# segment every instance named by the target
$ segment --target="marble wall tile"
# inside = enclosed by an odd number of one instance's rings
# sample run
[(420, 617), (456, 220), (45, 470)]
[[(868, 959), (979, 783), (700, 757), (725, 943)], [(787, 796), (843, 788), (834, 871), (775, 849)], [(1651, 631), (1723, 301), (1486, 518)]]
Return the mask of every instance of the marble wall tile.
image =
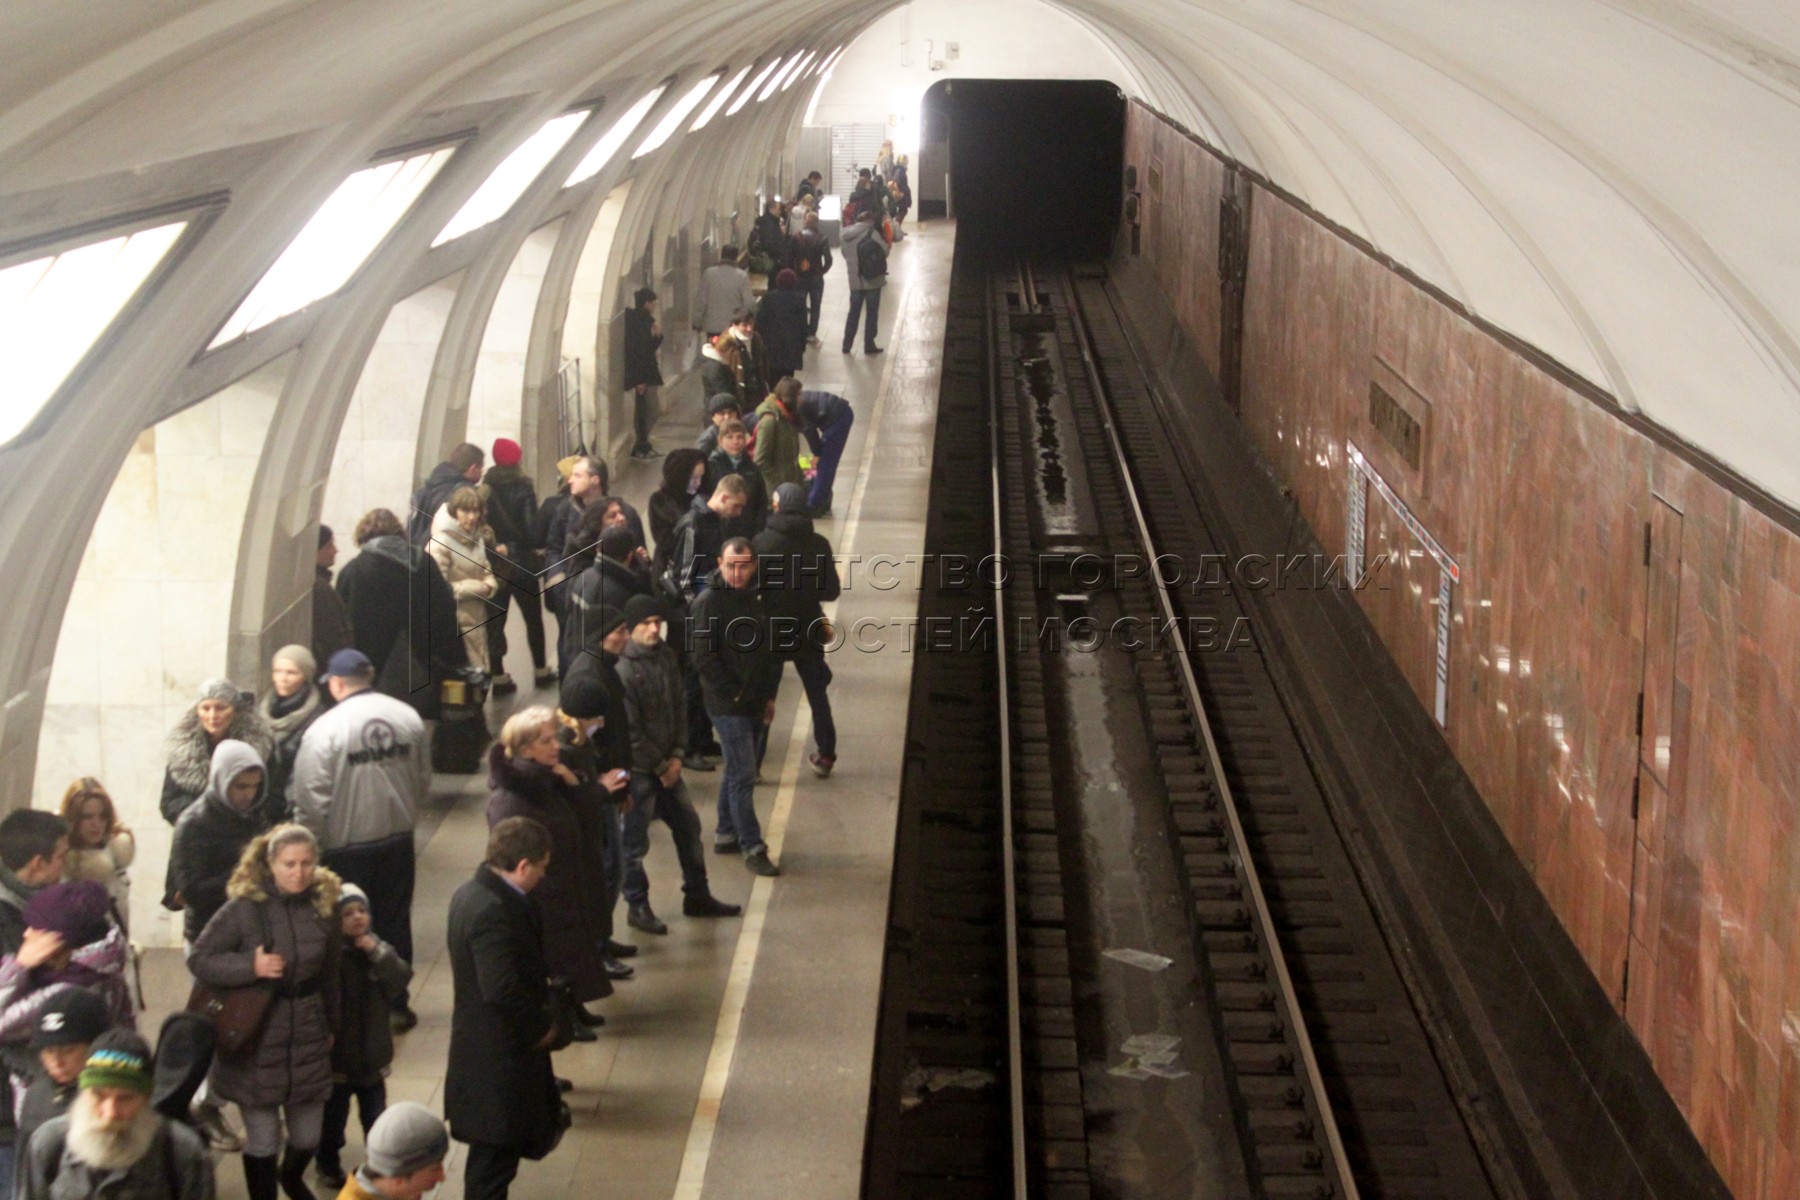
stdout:
[(352, 536), (358, 519), (371, 508), (388, 507), (405, 521), (407, 504), (414, 485), (413, 474), (426, 394), (441, 337), (463, 275), (460, 271), (395, 303), (364, 363), (338, 437), (321, 504), (321, 522), (332, 527), (337, 536), (340, 567), (356, 554)]
[[(1260, 191), (1254, 204), (1241, 414), (1261, 457), (1285, 484), (1329, 552), (1345, 548), (1346, 441), (1379, 437), (1367, 422), (1367, 389), (1377, 356), (1433, 404), (1422, 482), (1388, 481), (1463, 569), (1452, 612), (1451, 699), (1446, 738), (1604, 987), (1625, 1001), (1626, 1017), (1728, 1183), (1740, 1197), (1791, 1197), (1800, 1168), (1800, 895), (1800, 746), (1793, 714), (1800, 703), (1800, 538), (1586, 397), (1575, 393), (1285, 202)], [(1217, 334), (1202, 311), (1217, 297), (1195, 283), (1216, 261), (1216, 220), (1205, 236), (1206, 172), (1182, 173), (1170, 164), (1212, 157), (1138, 106), (1132, 107), (1127, 161), (1163, 161), (1165, 203), (1147, 206), (1143, 246), (1189, 337), (1203, 350)], [(1396, 589), (1357, 596), (1422, 703), (1429, 701), (1430, 589), (1412, 573), (1411, 538), (1371, 499), (1364, 550), (1401, 553)], [(1666, 552), (1679, 578), (1653, 615), (1642, 537), (1664, 504), (1678, 516)], [(1662, 691), (1641, 746), (1635, 716), (1648, 661)], [(1655, 785), (1633, 820), (1630, 795), (1643, 756)], [(1171, 234), (1177, 211), (1193, 241)], [(1176, 181), (1199, 199), (1170, 195)]]
[(135, 938), (148, 944), (169, 944), (169, 927), (157, 903), (166, 862), (167, 828), (158, 811), (167, 730), (189, 706), (202, 679), (224, 673), (232, 634), (231, 611), (247, 504), (288, 360), (282, 360), (148, 430), (115, 476), (86, 552), (59, 638), (39, 746), (34, 807), (54, 807), (70, 779), (90, 773), (105, 781), (140, 840), (133, 900)]

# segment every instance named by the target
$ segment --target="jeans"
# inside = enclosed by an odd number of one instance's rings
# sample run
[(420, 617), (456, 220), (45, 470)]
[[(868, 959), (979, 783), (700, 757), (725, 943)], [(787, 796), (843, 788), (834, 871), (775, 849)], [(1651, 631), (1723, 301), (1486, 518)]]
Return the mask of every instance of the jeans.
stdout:
[(816, 337), (820, 321), (825, 283), (823, 274), (802, 281), (802, 287), (807, 298), (807, 330), (809, 338)]
[[(378, 937), (392, 945), (400, 958), (409, 963), (413, 961), (413, 945), (411, 920), (416, 864), (413, 835), (410, 831), (378, 841), (329, 850), (321, 856), (321, 864), (331, 869), (346, 881), (357, 884), (367, 893), (373, 930)], [(394, 1002), (395, 1009), (406, 1008), (406, 997), (403, 993)]]
[(762, 723), (758, 717), (729, 714), (711, 714), (711, 719), (724, 749), (723, 775), (719, 786), (717, 837), (728, 840), (734, 838), (746, 856), (766, 848), (754, 805), (757, 729)]
[(341, 1166), (340, 1154), (346, 1143), (346, 1132), (352, 1098), (356, 1101), (359, 1119), (366, 1139), (373, 1123), (387, 1108), (385, 1081), (379, 1081), (364, 1088), (341, 1082), (334, 1083), (331, 1094), (325, 1102), (322, 1128), (318, 1145), (318, 1158), (321, 1165)]
[[(835, 759), (835, 728), (827, 688), (833, 677), (822, 650), (810, 648), (791, 657), (784, 657), (783, 662), (792, 662), (801, 680), (813, 718), (815, 740), (821, 757)], [(759, 773), (766, 757), (770, 728), (769, 724), (759, 724), (756, 743), (756, 763)]]
[(815, 476), (808, 498), (809, 509), (816, 514), (832, 508), (834, 480), (854, 422), (854, 411), (847, 410), (839, 420), (819, 430), (811, 444), (817, 459)]
[(499, 614), (486, 625), (490, 668), (495, 675), (505, 672), (505, 656), (508, 646), (506, 627), (511, 602), (516, 598), (526, 626), (528, 643), (534, 667), (541, 670), (546, 666), (545, 631), (541, 599), (535, 587), (522, 589), (511, 583), (503, 582), (497, 598)]
[(520, 1150), (516, 1147), (470, 1142), (465, 1168), (464, 1200), (505, 1200), (512, 1182), (517, 1174), (521, 1158)]
[(630, 786), (634, 805), (623, 821), (624, 896), (628, 904), (635, 906), (648, 902), (648, 879), (643, 867), (643, 860), (648, 851), (650, 822), (659, 819), (669, 828), (682, 872), (684, 895), (697, 897), (710, 894), (702, 842), (702, 821), (688, 798), (685, 780), (678, 781), (673, 787), (666, 787), (652, 774), (634, 772)]
[(239, 1106), (246, 1130), (244, 1155), (248, 1157), (273, 1157), (281, 1153), (283, 1146), (282, 1115), (286, 1116), (286, 1146), (309, 1154), (319, 1146), (325, 1100), (302, 1104), (288, 1104), (284, 1106), (253, 1107)]
[(810, 708), (818, 754), (822, 757), (836, 759), (836, 732), (828, 692), (833, 676), (823, 650), (810, 646), (789, 659), (800, 679)]
[(875, 341), (877, 336), (882, 288), (868, 289), (851, 289), (850, 294), (850, 306), (844, 334), (842, 349), (846, 353), (850, 351), (854, 342), (859, 318), (866, 303), (867, 319), (864, 329), (864, 352), (872, 351), (876, 348)]

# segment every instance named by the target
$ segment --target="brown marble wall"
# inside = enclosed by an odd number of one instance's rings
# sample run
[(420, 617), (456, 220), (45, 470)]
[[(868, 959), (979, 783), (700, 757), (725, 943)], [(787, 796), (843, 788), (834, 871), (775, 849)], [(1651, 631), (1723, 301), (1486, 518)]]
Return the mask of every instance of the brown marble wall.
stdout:
[[(1278, 195), (1255, 196), (1243, 359), (1242, 416), (1266, 462), (1288, 487), (1329, 552), (1346, 549), (1347, 439), (1355, 442), (1462, 570), (1453, 601), (1447, 739), (1604, 988), (1614, 997), (1726, 1180), (1740, 1198), (1800, 1196), (1800, 1017), (1800, 909), (1800, 720), (1800, 538), (1592, 399), (1572, 390)], [(1190, 334), (1216, 366), (1217, 318), (1216, 259), (1217, 159), (1135, 104), (1128, 147), (1163, 160), (1162, 222), (1142, 246)], [(1432, 704), (1436, 569), (1372, 490), (1364, 550), (1398, 554), (1382, 589), (1358, 593), (1366, 612), (1426, 707)], [(1398, 379), (1426, 404), (1421, 462), (1412, 470), (1370, 421), (1370, 382)], [(1645, 733), (1637, 735), (1638, 691), (1645, 690)], [(1176, 211), (1190, 236), (1168, 227)]]
[(1154, 265), (1158, 282), (1194, 343), (1208, 371), (1217, 379), (1219, 369), (1220, 287), (1218, 271), (1219, 208), (1224, 172), (1223, 164), (1166, 123), (1133, 119), (1128, 126), (1125, 162), (1138, 166), (1142, 229), (1141, 254)]

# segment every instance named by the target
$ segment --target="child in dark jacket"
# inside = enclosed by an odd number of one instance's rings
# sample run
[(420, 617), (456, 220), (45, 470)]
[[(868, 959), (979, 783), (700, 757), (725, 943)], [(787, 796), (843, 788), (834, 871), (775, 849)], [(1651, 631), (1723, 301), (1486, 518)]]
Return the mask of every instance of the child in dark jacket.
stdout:
[(19, 1156), (19, 1179), (23, 1178), (23, 1150), (38, 1127), (65, 1113), (78, 1088), (78, 1077), (95, 1038), (112, 1026), (112, 1016), (105, 999), (84, 987), (60, 989), (39, 1009), (29, 1045), (38, 1058), (40, 1067), (24, 1091), (17, 1118)]
[(395, 1055), (390, 1015), (395, 1000), (405, 995), (413, 970), (390, 945), (372, 934), (367, 894), (354, 884), (344, 883), (337, 906), (344, 943), (341, 965), (341, 1017), (332, 1052), (333, 1090), (326, 1103), (316, 1166), (320, 1180), (333, 1188), (343, 1188), (346, 1177), (340, 1161), (352, 1097), (356, 1100), (365, 1136), (386, 1107), (385, 1079)]

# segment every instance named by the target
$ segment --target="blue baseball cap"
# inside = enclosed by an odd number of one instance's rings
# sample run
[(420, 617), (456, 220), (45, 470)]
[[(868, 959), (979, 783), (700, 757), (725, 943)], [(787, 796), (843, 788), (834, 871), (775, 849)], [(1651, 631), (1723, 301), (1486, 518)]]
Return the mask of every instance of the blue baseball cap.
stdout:
[(321, 683), (332, 677), (357, 677), (373, 672), (373, 663), (365, 653), (353, 648), (346, 648), (334, 652), (329, 658), (326, 670), (320, 681)]

